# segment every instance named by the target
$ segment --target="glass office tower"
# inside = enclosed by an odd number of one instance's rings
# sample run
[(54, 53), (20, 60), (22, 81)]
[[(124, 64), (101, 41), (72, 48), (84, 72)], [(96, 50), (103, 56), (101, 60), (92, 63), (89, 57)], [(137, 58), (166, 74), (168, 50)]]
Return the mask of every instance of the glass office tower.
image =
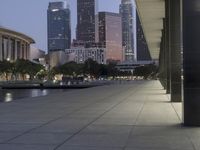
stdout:
[(71, 29), (70, 16), (70, 12), (69, 5), (68, 5), (63, 2), (50, 2), (49, 5), (47, 12), (48, 18), (48, 51), (63, 51), (66, 49), (70, 48), (71, 42)]
[(132, 2), (132, 0), (121, 0), (120, 11), (120, 13), (122, 17), (122, 39), (123, 43), (124, 57), (124, 61), (128, 62), (132, 62), (137, 60), (137, 55), (136, 48), (137, 50), (136, 39), (136, 10), (135, 6)]
[(96, 26), (95, 20), (96, 22), (95, 16), (97, 13), (97, 1), (95, 0), (77, 0), (77, 26), (76, 37), (78, 41), (89, 42), (94, 42), (95, 40), (95, 24)]
[(99, 17), (99, 42), (103, 44), (106, 50), (106, 55), (105, 53), (107, 63), (114, 61), (121, 62), (122, 60), (122, 28), (121, 15), (117, 13), (105, 12), (99, 12), (98, 19)]

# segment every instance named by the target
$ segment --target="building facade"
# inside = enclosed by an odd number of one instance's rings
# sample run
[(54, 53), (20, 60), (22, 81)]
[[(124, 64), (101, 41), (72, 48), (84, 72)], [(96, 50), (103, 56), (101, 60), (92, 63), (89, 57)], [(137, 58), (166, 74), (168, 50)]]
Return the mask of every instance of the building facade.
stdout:
[(65, 52), (66, 51), (50, 51), (48, 54), (48, 62), (47, 60), (48, 63), (50, 68), (56, 67), (64, 64), (67, 62), (67, 56)]
[(84, 63), (86, 60), (91, 59), (92, 59), (100, 64), (104, 64), (106, 63), (105, 58), (105, 49), (103, 48), (89, 48), (79, 47), (75, 47), (77, 48), (66, 49), (65, 51), (67, 55), (68, 59), (68, 61), (75, 61), (77, 63)]
[(121, 15), (117, 13), (103, 12), (99, 12), (98, 19), (99, 17), (99, 42), (102, 43), (103, 46), (106, 50), (106, 54), (105, 58), (107, 62), (112, 61), (122, 61), (122, 22)]
[(137, 60), (137, 51), (136, 32), (136, 11), (135, 4), (132, 3), (132, 0), (121, 0), (120, 9), (120, 13), (122, 17), (122, 36), (124, 56), (124, 61), (128, 62), (132, 62)]
[(6, 60), (10, 61), (14, 61), (18, 59), (30, 59), (30, 44), (32, 44), (36, 42), (30, 37), (24, 34), (11, 30), (1, 27), (0, 28), (0, 61)]
[(48, 8), (47, 12), (48, 20), (47, 18), (48, 24), (48, 51), (63, 51), (66, 49), (70, 48), (71, 42), (71, 27), (70, 12), (69, 5), (67, 5), (63, 2), (50, 2)]
[(45, 51), (39, 49), (33, 46), (31, 46), (30, 49), (30, 60), (34, 60), (42, 58), (45, 58)]
[(98, 21), (95, 19), (95, 14), (97, 14), (97, 0), (77, 0), (77, 26), (76, 37), (78, 41), (89, 42), (94, 42), (95, 40), (95, 33), (96, 23), (94, 22)]
[(104, 45), (102, 43), (98, 42), (85, 42), (74, 40), (73, 41), (71, 47), (72, 48), (82, 47), (89, 48), (102, 48)]

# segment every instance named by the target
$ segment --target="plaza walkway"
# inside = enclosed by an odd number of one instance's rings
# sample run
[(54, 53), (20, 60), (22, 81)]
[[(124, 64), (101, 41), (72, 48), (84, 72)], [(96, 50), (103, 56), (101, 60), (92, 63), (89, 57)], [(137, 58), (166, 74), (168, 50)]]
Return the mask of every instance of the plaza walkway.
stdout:
[(180, 118), (181, 112), (181, 104), (174, 104), (170, 103), (167, 96), (158, 81), (136, 81), (132, 83), (109, 85), (87, 89), (77, 90), (49, 95), (44, 97), (40, 97), (14, 101), (14, 102), (0, 104), (0, 150), (200, 150), (200, 128), (190, 128), (182, 127)]

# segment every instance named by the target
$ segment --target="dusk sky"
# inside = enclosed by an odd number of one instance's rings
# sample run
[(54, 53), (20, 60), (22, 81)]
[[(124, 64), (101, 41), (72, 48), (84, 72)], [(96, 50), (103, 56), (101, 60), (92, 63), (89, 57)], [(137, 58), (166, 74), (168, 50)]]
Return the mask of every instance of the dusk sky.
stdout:
[[(46, 51), (47, 49), (47, 12), (48, 4), (49, 2), (60, 1), (58, 0), (0, 0), (0, 26), (1, 26), (21, 32), (26, 34), (30, 36), (35, 39), (36, 43), (35, 47), (39, 48)], [(99, 0), (99, 11), (119, 12), (119, 5), (121, 0)], [(72, 29), (72, 37), (75, 38), (76, 16), (76, 0), (68, 0), (70, 4), (71, 11)]]

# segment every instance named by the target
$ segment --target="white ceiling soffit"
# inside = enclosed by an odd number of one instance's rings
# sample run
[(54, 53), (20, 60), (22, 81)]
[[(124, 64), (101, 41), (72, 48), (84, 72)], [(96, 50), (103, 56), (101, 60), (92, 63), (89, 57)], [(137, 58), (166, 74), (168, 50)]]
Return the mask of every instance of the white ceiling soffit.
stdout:
[(157, 59), (159, 58), (160, 44), (162, 35), (163, 23), (163, 19), (165, 16), (165, 4), (164, 0), (136, 0), (137, 9), (138, 11), (141, 22), (143, 29), (147, 42), (151, 55), (152, 59)]

